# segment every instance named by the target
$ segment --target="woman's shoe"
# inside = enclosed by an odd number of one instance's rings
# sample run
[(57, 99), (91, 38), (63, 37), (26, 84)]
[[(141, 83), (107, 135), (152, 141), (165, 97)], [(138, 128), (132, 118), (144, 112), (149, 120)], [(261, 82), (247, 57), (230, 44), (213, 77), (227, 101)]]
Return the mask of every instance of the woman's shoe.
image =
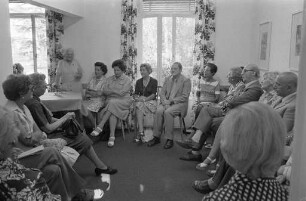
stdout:
[(96, 127), (95, 130), (92, 131), (90, 135), (94, 137), (98, 136), (101, 132), (102, 133), (103, 130), (99, 127)]
[(114, 146), (115, 137), (110, 137), (108, 141), (108, 147), (110, 147), (110, 148)]
[(209, 165), (214, 163), (215, 161), (216, 163), (216, 159), (212, 159), (209, 157), (208, 157), (201, 163), (197, 164), (196, 169), (201, 170), (205, 170)]
[(104, 194), (104, 191), (100, 189), (91, 190), (89, 189), (82, 189), (81, 191), (74, 196), (71, 200), (72, 201), (90, 201), (97, 200), (102, 198)]
[(208, 182), (208, 180), (200, 181), (196, 180), (193, 184), (192, 187), (198, 192), (203, 193), (201, 194), (206, 194), (211, 192), (214, 190), (210, 188)]
[(110, 167), (106, 167), (108, 168), (106, 169), (95, 168), (95, 174), (98, 176), (102, 174), (108, 174), (112, 175), (118, 172), (117, 169), (114, 169)]
[(144, 143), (143, 139), (144, 133), (145, 132), (139, 132), (136, 137), (133, 141), (136, 143), (140, 143), (140, 142)]

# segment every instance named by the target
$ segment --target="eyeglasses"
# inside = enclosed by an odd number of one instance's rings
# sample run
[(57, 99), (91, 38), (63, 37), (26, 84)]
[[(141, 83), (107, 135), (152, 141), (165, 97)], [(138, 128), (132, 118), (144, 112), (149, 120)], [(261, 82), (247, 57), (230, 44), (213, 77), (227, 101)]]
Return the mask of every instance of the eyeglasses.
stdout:
[(242, 73), (245, 73), (249, 71), (256, 72), (253, 70), (244, 69), (243, 68)]

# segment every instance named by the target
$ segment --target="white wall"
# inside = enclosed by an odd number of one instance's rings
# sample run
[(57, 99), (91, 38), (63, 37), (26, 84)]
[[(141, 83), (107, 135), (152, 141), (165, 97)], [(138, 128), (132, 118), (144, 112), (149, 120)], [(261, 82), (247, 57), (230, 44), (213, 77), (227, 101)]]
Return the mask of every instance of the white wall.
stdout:
[[(257, 0), (258, 8), (258, 13), (257, 24), (269, 21), (273, 22), (272, 23), (271, 42), (270, 57), (270, 61), (269, 66), (271, 71), (289, 71), (290, 40), (291, 38), (291, 28), (292, 14), (303, 10), (303, 0)], [(258, 31), (257, 32), (256, 52), (258, 50), (259, 38)], [(257, 30), (260, 27), (256, 26)]]
[(254, 27), (255, 23), (254, 21), (257, 12), (257, 8), (254, 2), (257, 0), (216, 0), (216, 41), (215, 58), (215, 62), (218, 67), (218, 74), (221, 80), (226, 80), (226, 76), (228, 72), (231, 67), (245, 65), (249, 63), (254, 61), (252, 56), (254, 53), (253, 47), (255, 43), (254, 34)]
[[(8, 0), (4, 0), (6, 1), (0, 1), (0, 25), (1, 29), (0, 34), (0, 71), (1, 69), (0, 78), (0, 83), (2, 83), (8, 75), (12, 73), (12, 55), (10, 33), (9, 22), (9, 19)], [(6, 99), (3, 93), (2, 86), (1, 84), (0, 89), (0, 105), (3, 105)]]
[[(97, 61), (104, 62), (108, 67), (108, 76), (113, 74), (113, 71), (111, 67), (112, 62), (120, 57), (120, 33), (121, 11), (121, 0), (87, 0), (84, 9), (84, 17), (76, 23), (65, 28), (64, 41), (64, 47), (71, 47), (75, 49), (76, 58), (80, 63), (84, 70), (85, 74), (83, 80), (84, 83), (94, 71), (93, 63)], [(68, 25), (72, 19), (65, 17), (64, 24)]]
[(23, 2), (27, 2), (27, 3), (42, 7), (44, 7), (48, 9), (52, 9), (69, 16), (77, 16), (82, 17), (84, 13), (84, 0), (23, 0)]
[(258, 64), (259, 24), (264, 22), (271, 21), (272, 25), (270, 60), (269, 66), (271, 71), (289, 71), (289, 57), (290, 49), (291, 27), (292, 14), (302, 10), (303, 6), (303, 0), (233, 0), (229, 1), (225, 0), (217, 0), (216, 23), (216, 54), (215, 61), (219, 68), (218, 74), (222, 80), (226, 80), (225, 77), (230, 67), (238, 65), (245, 65), (249, 63), (254, 63)]

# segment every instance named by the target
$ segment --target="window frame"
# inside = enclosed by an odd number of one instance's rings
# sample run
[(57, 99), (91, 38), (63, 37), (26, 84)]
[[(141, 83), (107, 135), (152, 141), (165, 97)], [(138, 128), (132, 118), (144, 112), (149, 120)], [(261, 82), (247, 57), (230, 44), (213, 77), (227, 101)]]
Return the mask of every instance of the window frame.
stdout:
[(37, 66), (38, 68), (37, 59), (38, 56), (37, 53), (36, 29), (36, 19), (41, 18), (45, 18), (45, 14), (43, 13), (10, 13), (10, 19), (29, 19), (30, 17), (31, 21), (32, 39), (33, 59), (33, 64), (34, 64), (33, 68), (35, 73), (37, 73)]
[[(162, 82), (162, 39), (163, 35), (162, 30), (162, 18), (165, 17), (172, 17), (172, 41), (174, 41), (172, 44), (172, 62), (174, 62), (176, 57), (176, 30), (176, 18), (179, 17), (191, 18), (195, 19), (196, 15), (190, 12), (188, 13), (181, 13), (179, 14), (175, 12), (170, 12), (166, 13), (162, 12), (146, 13), (143, 12), (142, 3), (141, 3), (137, 6), (139, 7), (138, 28), (138, 62), (140, 65), (143, 61), (143, 51), (142, 46), (143, 38), (142, 34), (143, 26), (143, 19), (146, 18), (152, 18), (156, 17), (157, 19), (157, 64), (156, 68), (157, 78), (159, 85), (162, 85), (161, 80)], [(137, 77), (140, 77), (140, 71), (137, 71)]]

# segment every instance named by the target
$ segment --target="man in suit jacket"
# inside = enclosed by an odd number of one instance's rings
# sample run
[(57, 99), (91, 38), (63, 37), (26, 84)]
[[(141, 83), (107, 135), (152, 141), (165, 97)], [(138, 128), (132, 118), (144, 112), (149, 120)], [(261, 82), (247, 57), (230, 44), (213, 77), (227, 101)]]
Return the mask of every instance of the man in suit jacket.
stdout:
[(287, 133), (288, 133), (293, 129), (294, 123), (295, 112), (296, 102), (296, 96), (297, 84), (298, 78), (296, 74), (291, 72), (282, 72), (276, 79), (276, 81), (274, 85), (274, 89), (280, 98), (275, 101), (271, 106), (280, 114), (284, 121), (286, 125), (287, 129)]
[[(181, 157), (180, 159), (185, 160), (189, 160), (202, 161), (202, 158), (199, 152), (210, 133), (212, 125), (218, 123), (217, 127), (220, 125), (227, 111), (233, 108), (248, 102), (254, 101), (258, 101), (263, 92), (261, 86), (259, 82), (260, 72), (259, 68), (254, 64), (249, 64), (243, 69), (242, 74), (243, 81), (245, 85), (244, 89), (241, 93), (234, 97), (221, 108), (220, 106), (211, 106), (203, 107), (198, 117), (193, 126), (195, 132), (194, 136), (191, 141), (177, 142), (182, 148), (192, 149), (192, 152), (188, 152), (186, 156)], [(213, 126), (216, 127), (216, 125)]]
[[(277, 94), (280, 98), (276, 100), (271, 105), (276, 112), (278, 112), (284, 121), (287, 128), (287, 132), (289, 137), (291, 135), (294, 124), (295, 111), (296, 105), (296, 97), (297, 83), (298, 79), (297, 75), (291, 72), (283, 72), (277, 77), (274, 85), (274, 89)], [(213, 177), (207, 180), (201, 181), (200, 182), (201, 185), (193, 185), (194, 189), (203, 193), (208, 193), (216, 189), (216, 188), (220, 188), (226, 184), (235, 172), (235, 170), (227, 164), (223, 157), (219, 162), (219, 166), (216, 172)]]
[(174, 117), (180, 114), (184, 117), (186, 115), (188, 107), (188, 102), (191, 89), (191, 81), (187, 78), (181, 74), (182, 70), (182, 65), (178, 62), (174, 62), (171, 67), (171, 76), (167, 77), (164, 82), (163, 86), (160, 93), (160, 104), (157, 108), (154, 125), (153, 132), (154, 138), (148, 142), (148, 146), (153, 146), (160, 143), (160, 137), (164, 127), (166, 142), (164, 146), (165, 149), (170, 149), (173, 145), (173, 131)]

